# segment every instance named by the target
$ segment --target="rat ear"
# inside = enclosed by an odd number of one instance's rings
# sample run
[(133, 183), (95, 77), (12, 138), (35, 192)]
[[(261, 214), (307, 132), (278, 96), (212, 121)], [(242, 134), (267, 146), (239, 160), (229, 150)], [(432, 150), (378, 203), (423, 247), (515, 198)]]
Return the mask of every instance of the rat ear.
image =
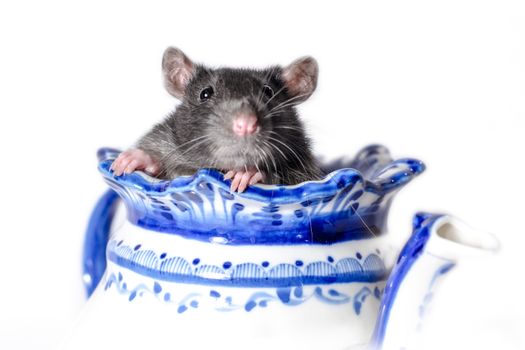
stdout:
[(316, 88), (318, 73), (318, 65), (315, 59), (312, 57), (305, 57), (299, 58), (283, 69), (281, 76), (289, 94), (294, 98), (294, 101), (301, 102), (309, 98)]
[(180, 99), (184, 96), (186, 87), (193, 75), (194, 71), (194, 65), (190, 59), (180, 50), (174, 47), (170, 47), (165, 50), (162, 61), (162, 68), (165, 86), (168, 92), (176, 98)]

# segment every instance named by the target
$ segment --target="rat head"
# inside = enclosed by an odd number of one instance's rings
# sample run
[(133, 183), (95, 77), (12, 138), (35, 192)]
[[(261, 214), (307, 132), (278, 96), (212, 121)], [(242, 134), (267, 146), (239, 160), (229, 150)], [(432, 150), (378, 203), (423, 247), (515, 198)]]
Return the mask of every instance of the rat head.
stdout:
[(181, 51), (175, 48), (168, 48), (164, 54), (162, 66), (167, 91), (182, 102), (173, 116), (175, 138), (181, 151), (199, 167), (213, 167), (225, 170), (242, 170), (248, 168), (255, 168), (268, 172), (276, 171), (283, 164), (302, 163), (306, 157), (300, 153), (309, 151), (307, 142), (302, 125), (297, 116), (295, 105), (304, 101), (314, 92), (317, 83), (318, 67), (316, 61), (310, 57), (301, 58), (285, 67), (276, 66), (265, 69), (237, 69), (227, 68), (213, 69), (194, 63)]

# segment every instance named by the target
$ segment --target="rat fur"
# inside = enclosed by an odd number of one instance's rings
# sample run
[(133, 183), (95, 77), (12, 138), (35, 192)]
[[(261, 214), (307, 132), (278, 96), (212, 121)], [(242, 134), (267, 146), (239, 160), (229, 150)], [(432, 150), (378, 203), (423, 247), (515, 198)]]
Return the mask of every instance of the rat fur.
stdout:
[(284, 67), (274, 66), (263, 69), (223, 68), (214, 69), (192, 62), (181, 50), (170, 47), (164, 53), (162, 65), (165, 85), (168, 92), (181, 101), (175, 110), (139, 140), (134, 149), (123, 152), (112, 165), (116, 175), (140, 169), (160, 178), (171, 179), (181, 175), (192, 175), (200, 168), (214, 168), (228, 173), (226, 177), (233, 178), (232, 189), (242, 191), (250, 184), (258, 182), (293, 185), (304, 181), (317, 180), (323, 175), (311, 150), (311, 143), (298, 116), (295, 106), (309, 98), (317, 86), (318, 66), (312, 57), (303, 57)]

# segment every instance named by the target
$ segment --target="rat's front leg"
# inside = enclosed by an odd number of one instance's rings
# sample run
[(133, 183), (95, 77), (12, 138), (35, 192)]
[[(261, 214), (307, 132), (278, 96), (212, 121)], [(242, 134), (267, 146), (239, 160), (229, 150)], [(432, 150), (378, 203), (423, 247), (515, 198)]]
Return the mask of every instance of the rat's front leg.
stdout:
[(159, 174), (161, 168), (159, 162), (144, 151), (140, 149), (129, 149), (129, 150), (122, 152), (114, 161), (111, 166), (111, 168), (116, 176), (120, 176), (124, 173), (130, 173), (136, 170), (142, 170), (150, 175), (155, 176)]
[(253, 169), (249, 169), (244, 171), (240, 171), (230, 170), (225, 174), (224, 179), (232, 179), (231, 188), (230, 186), (231, 191), (235, 191), (242, 192), (250, 185), (260, 182), (264, 179), (264, 175), (259, 171)]

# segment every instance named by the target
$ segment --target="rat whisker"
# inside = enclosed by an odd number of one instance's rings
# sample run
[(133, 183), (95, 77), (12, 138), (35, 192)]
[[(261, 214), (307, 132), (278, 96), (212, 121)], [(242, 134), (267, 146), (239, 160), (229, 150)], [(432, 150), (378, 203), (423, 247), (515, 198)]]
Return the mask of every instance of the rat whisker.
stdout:
[(278, 167), (274, 157), (271, 151), (271, 142), (268, 142), (268, 144), (270, 147), (270, 151), (268, 153), (268, 157), (272, 163), (274, 167), (274, 171), (278, 171), (279, 167)]
[[(278, 142), (288, 149), (296, 158), (304, 169), (305, 173), (309, 172), (308, 171), (305, 165), (302, 160), (296, 152), (289, 146), (285, 143), (281, 141), (274, 137), (269, 137), (269, 141), (271, 142), (271, 140)], [(274, 133), (277, 134), (276, 132), (270, 131), (270, 133)]]
[(185, 150), (185, 151), (179, 154), (176, 154), (176, 156), (171, 158), (170, 161), (166, 167), (167, 171), (165, 172), (173, 172), (182, 166), (185, 165), (190, 168), (195, 168), (196, 159), (186, 159), (185, 155), (191, 150), (196, 147), (201, 145), (209, 140), (210, 139), (206, 138), (202, 140), (201, 140)]
[(173, 157), (174, 153), (181, 150), (180, 149), (180, 148), (175, 149), (171, 154), (167, 155), (166, 159), (170, 159), (170, 164), (174, 164), (172, 168), (174, 168), (181, 165), (181, 159), (183, 164), (192, 164), (191, 162), (184, 157), (187, 153), (196, 147), (205, 143), (206, 142), (211, 140), (211, 138), (207, 135), (204, 136), (206, 137), (201, 137), (197, 139), (191, 140), (195, 142), (190, 147), (186, 148), (183, 152), (175, 154), (175, 157)]
[(275, 93), (274, 94), (264, 105), (265, 106), (266, 106), (277, 96), (287, 87), (284, 86), (281, 88)]
[[(170, 151), (161, 158), (160, 161), (163, 161), (169, 158), (174, 154), (172, 153), (178, 152), (182, 147), (183, 146), (196, 142), (200, 140), (208, 138), (208, 135), (203, 135), (203, 136), (193, 139), (180, 145), (174, 145), (177, 147), (173, 147), (174, 143), (163, 140), (161, 140), (160, 141), (165, 143), (169, 145), (171, 149), (170, 150)], [(159, 140), (155, 140), (158, 142)]]
[(268, 161), (268, 157), (267, 150), (264, 146), (266, 145), (262, 144), (264, 145), (259, 145), (258, 147), (262, 153), (260, 157), (262, 161), (262, 165), (266, 167), (266, 172), (263, 172), (265, 179), (266, 183), (275, 183), (275, 180), (277, 177), (276, 173), (277, 169), (272, 170)]
[[(273, 171), (277, 171), (278, 168), (272, 156), (271, 158), (271, 146), (269, 152), (266, 152), (266, 150), (264, 150), (265, 158), (269, 171), (271, 171), (271, 168), (269, 162), (268, 164), (268, 160), (271, 160), (273, 165), (274, 166)], [(263, 145), (265, 146), (269, 146), (267, 141), (263, 141)], [(264, 149), (262, 148), (261, 148), (262, 150)]]
[[(162, 164), (164, 164), (169, 159), (173, 161), (179, 161), (181, 157), (177, 154), (182, 146), (188, 145), (199, 141), (199, 140), (207, 138), (209, 136), (205, 135), (191, 140), (180, 145), (177, 145), (173, 142), (169, 141), (159, 138), (154, 138), (147, 135), (143, 139), (143, 141), (148, 141), (157, 145), (162, 144), (167, 147), (163, 147), (163, 155), (156, 160)], [(172, 156), (177, 155), (176, 158)]]
[(307, 93), (303, 93), (290, 98), (282, 102), (271, 109), (270, 108), (270, 112), (280, 107), (281, 106), (290, 102), (301, 98), (310, 95)]
[(281, 149), (274, 144), (270, 142), (269, 141), (268, 145), (276, 150), (282, 155), (285, 160), (288, 160), (288, 158)]
[(206, 142), (211, 140), (211, 138), (209, 137), (207, 137), (201, 140), (189, 147), (184, 150), (180, 155), (184, 155), (188, 153), (189, 151), (193, 149), (199, 145), (200, 145)]
[(285, 108), (292, 107), (293, 107), (300, 104), (302, 102), (300, 101), (295, 101), (297, 102), (292, 102), (282, 105), (278, 108), (273, 108), (262, 118), (265, 119), (278, 114), (282, 112)]
[(261, 152), (257, 154), (258, 156), (261, 160), (262, 166), (266, 167), (266, 171), (267, 170), (269, 174), (270, 172), (270, 168), (265, 158), (266, 154), (263, 148), (261, 147), (260, 147), (257, 143), (256, 148)]
[(270, 112), (274, 112), (283, 110), (284, 109), (289, 107), (293, 107), (298, 105), (302, 102), (300, 101), (297, 101), (293, 102), (289, 102), (278, 107), (274, 108), (271, 109)]
[(265, 114), (262, 118), (262, 119), (266, 119), (279, 114), (282, 111), (277, 111), (273, 112), (270, 112)]
[(297, 131), (301, 133), (302, 133), (305, 131), (299, 127), (294, 126), (276, 125), (272, 127), (274, 128), (272, 129), (287, 129)]

